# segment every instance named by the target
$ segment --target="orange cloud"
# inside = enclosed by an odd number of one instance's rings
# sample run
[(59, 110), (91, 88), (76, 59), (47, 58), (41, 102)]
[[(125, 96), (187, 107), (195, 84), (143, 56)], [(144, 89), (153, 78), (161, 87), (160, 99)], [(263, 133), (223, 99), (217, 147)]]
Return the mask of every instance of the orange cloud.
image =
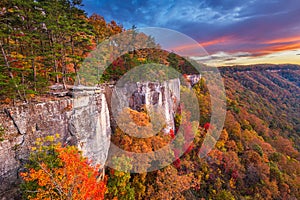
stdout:
[(289, 37), (281, 38), (270, 40), (264, 43), (268, 44), (272, 44), (281, 43), (293, 42), (300, 41), (300, 37), (298, 34), (297, 36), (293, 36)]
[(195, 55), (193, 54), (193, 50), (195, 50), (200, 47), (200, 46), (205, 47), (209, 47), (217, 45), (223, 45), (223, 47), (227, 47), (226, 45), (228, 45), (228, 49), (224, 51), (232, 53), (239, 52), (247, 52), (251, 53), (253, 57), (257, 57), (270, 54), (277, 52), (285, 51), (289, 50), (300, 49), (300, 35), (295, 36), (278, 38), (276, 39), (266, 40), (262, 42), (258, 42), (256, 47), (250, 47), (250, 45), (248, 50), (247, 48), (240, 50), (242, 49), (234, 49), (235, 44), (239, 44), (245, 42), (245, 47), (247, 43), (252, 44), (250, 43), (254, 41), (244, 41), (241, 39), (235, 39), (235, 37), (231, 35), (230, 35), (220, 37), (207, 41), (199, 42), (199, 44), (182, 45), (176, 46), (171, 49), (175, 51), (187, 52), (192, 56), (200, 56), (196, 54), (199, 52), (195, 51)]
[(206, 42), (200, 43), (203, 47), (205, 47), (221, 43), (224, 43), (229, 41), (233, 38), (230, 36), (225, 36), (212, 40)]
[(248, 51), (254, 54), (252, 55), (259, 56), (265, 55), (277, 52), (285, 51), (290, 50), (300, 49), (300, 43), (292, 43), (290, 44), (280, 44), (271, 46), (257, 50), (258, 49), (254, 50)]
[(276, 52), (284, 51), (289, 50), (299, 49), (300, 47), (300, 36), (298, 35), (296, 36), (286, 37), (269, 40), (263, 42), (260, 44), (271, 45), (269, 46), (261, 48), (263, 49), (258, 49), (250, 50), (250, 52), (257, 56), (265, 55), (270, 54)]
[(197, 48), (199, 48), (199, 46), (205, 47), (210, 46), (217, 44), (224, 43), (229, 41), (233, 38), (230, 36), (222, 36), (224, 37), (217, 38), (209, 41), (203, 42), (199, 42), (199, 44), (183, 45), (172, 48), (172, 50), (178, 51), (189, 50)]

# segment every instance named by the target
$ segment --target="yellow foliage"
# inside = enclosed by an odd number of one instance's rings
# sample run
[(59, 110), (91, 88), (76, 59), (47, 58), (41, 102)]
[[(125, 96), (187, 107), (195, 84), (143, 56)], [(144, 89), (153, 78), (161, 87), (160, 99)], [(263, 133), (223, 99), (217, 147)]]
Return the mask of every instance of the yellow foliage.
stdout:
[(144, 58), (137, 58), (138, 61), (143, 62), (147, 59)]
[(235, 181), (232, 177), (229, 181), (229, 186), (234, 189), (235, 187), (236, 189), (235, 182)]

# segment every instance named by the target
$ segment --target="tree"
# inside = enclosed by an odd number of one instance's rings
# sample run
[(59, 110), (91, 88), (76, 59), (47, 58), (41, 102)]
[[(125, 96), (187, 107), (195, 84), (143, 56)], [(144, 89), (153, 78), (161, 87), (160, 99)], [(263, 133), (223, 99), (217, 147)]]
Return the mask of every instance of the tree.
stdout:
[[(134, 189), (131, 185), (130, 180), (131, 176), (130, 173), (116, 170), (114, 169), (110, 169), (110, 175), (108, 181), (108, 192), (106, 195), (106, 199), (110, 199), (129, 200), (134, 200), (135, 193)], [(112, 162), (116, 167), (121, 169), (125, 171), (131, 169), (132, 167), (130, 158), (126, 157), (127, 156), (123, 156), (121, 157), (114, 157)]]
[(32, 153), (31, 151), (29, 162), (26, 166), (26, 171), (20, 174), (24, 181), (24, 182), (21, 186), (23, 192), (23, 196), (27, 199), (36, 199), (34, 200), (43, 199), (104, 199), (104, 195), (106, 191), (106, 178), (103, 180), (98, 180), (100, 176), (99, 170), (99, 166), (91, 166), (89, 161), (81, 155), (81, 152), (74, 146), (61, 147), (60, 143), (55, 145), (53, 136), (49, 136), (44, 139), (38, 140), (35, 147), (32, 147)]
[(152, 180), (147, 186), (147, 197), (144, 199), (164, 199), (168, 200), (175, 199), (185, 199), (184, 196), (183, 192), (191, 188), (192, 186), (192, 177), (189, 175), (179, 175), (177, 170), (178, 169), (174, 168), (171, 164), (163, 169), (157, 171), (155, 177), (151, 177), (155, 180)]
[(123, 27), (120, 25), (116, 24), (115, 20), (110, 23), (107, 23), (103, 17), (97, 14), (92, 14), (88, 19), (89, 24), (91, 24), (93, 28), (93, 31), (95, 35), (95, 40), (97, 45), (98, 44), (104, 40), (109, 38), (111, 36), (122, 32), (123, 31)]
[[(29, 1), (13, 0), (9, 1), (5, 0), (0, 2), (0, 18), (0, 49), (1, 53), (0, 60), (0, 94), (2, 94), (3, 99), (7, 97), (26, 101), (34, 95), (38, 94), (45, 93), (48, 85), (54, 82), (66, 84), (73, 84), (75, 75), (89, 52), (96, 46), (94, 40), (95, 35), (93, 24), (90, 24), (85, 12), (79, 8), (81, 5), (81, 0), (62, 0), (58, 1), (54, 0), (27, 0)], [(120, 27), (113, 22), (101, 28), (109, 35), (114, 34), (120, 31)]]

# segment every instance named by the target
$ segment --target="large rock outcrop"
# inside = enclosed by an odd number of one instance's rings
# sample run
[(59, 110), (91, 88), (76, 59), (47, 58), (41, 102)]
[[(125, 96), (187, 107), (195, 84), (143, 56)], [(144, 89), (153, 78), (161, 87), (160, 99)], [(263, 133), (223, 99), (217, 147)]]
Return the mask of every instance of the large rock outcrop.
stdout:
[(115, 119), (124, 108), (128, 107), (134, 110), (140, 111), (145, 108), (150, 108), (154, 109), (162, 115), (165, 121), (165, 126), (164, 131), (167, 132), (175, 127), (174, 122), (174, 115), (176, 111), (177, 106), (180, 100), (180, 79), (170, 79), (172, 80), (157, 82), (152, 82), (148, 81), (140, 82), (135, 83), (129, 82), (111, 87), (106, 87), (106, 92), (108, 103), (110, 107), (112, 125), (116, 127), (116, 121)]
[(104, 164), (106, 159), (110, 143), (110, 136), (111, 132), (110, 127), (109, 115), (105, 97), (101, 90), (91, 90), (89, 91), (80, 91), (74, 92), (74, 98), (69, 98), (41, 103), (34, 103), (3, 109), (0, 112), (0, 121), (4, 134), (1, 136), (3, 140), (0, 144), (0, 199), (13, 199), (16, 194), (16, 187), (20, 180), (18, 175), (20, 170), (27, 159), (29, 154), (29, 150), (36, 138), (48, 135), (53, 135), (57, 133), (61, 135), (61, 142), (76, 145), (82, 150), (84, 155), (92, 159), (94, 163), (100, 164)]
[(113, 113), (116, 113), (125, 107), (129, 107), (136, 110), (140, 110), (146, 105), (158, 110), (163, 115), (165, 122), (164, 129), (167, 133), (170, 129), (174, 129), (174, 116), (177, 105), (180, 99), (180, 83), (179, 78), (162, 82), (151, 82), (127, 83), (122, 87), (101, 85), (105, 92), (100, 88), (84, 87), (73, 87), (72, 96), (74, 98), (64, 97), (67, 93), (58, 92), (59, 100), (48, 101), (39, 103), (31, 103), (7, 108), (0, 110), (0, 132), (3, 128), (4, 135), (0, 135), (4, 140), (0, 142), (0, 199), (13, 199), (17, 193), (17, 188), (20, 181), (19, 173), (28, 158), (30, 148), (37, 138), (51, 135), (60, 134), (62, 143), (76, 145), (82, 150), (83, 154), (93, 161), (94, 164), (99, 164), (104, 165), (107, 157), (110, 145), (111, 125), (113, 130), (116, 124)]

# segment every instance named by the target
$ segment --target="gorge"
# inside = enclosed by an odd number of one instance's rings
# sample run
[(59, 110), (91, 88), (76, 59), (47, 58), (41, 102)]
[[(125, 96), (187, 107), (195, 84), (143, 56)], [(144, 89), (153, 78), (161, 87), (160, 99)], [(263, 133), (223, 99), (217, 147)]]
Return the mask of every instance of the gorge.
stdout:
[[(199, 147), (206, 132), (209, 120), (209, 93), (205, 85), (194, 85), (195, 91), (199, 93), (199, 107), (201, 112), (200, 125), (198, 132), (198, 138), (190, 152), (180, 157), (181, 163), (174, 163), (165, 169), (177, 170), (184, 174), (186, 170), (191, 170), (194, 175), (200, 173), (201, 177), (195, 177), (198, 189), (188, 189), (179, 184), (177, 193), (188, 199), (197, 199), (211, 195), (211, 198), (228, 196), (245, 197), (255, 199), (297, 199), (299, 195), (300, 168), (299, 139), (299, 81), (300, 67), (296, 65), (256, 65), (252, 66), (220, 67), (226, 90), (227, 106), (227, 113), (224, 129), (220, 138), (213, 149), (206, 158), (198, 158)], [(142, 104), (148, 102), (153, 106), (157, 105), (164, 109), (165, 117), (173, 118), (176, 100), (185, 97), (179, 95), (179, 85), (177, 80), (172, 80), (167, 83), (144, 82), (131, 84), (117, 90), (114, 85), (103, 84), (100, 88), (96, 87), (75, 87), (62, 97), (54, 99), (15, 106), (2, 106), (0, 112), (0, 172), (0, 199), (13, 199), (18, 192), (19, 172), (26, 161), (31, 147), (36, 138), (59, 133), (63, 144), (77, 145), (88, 157), (99, 163), (104, 163), (109, 154), (110, 143), (116, 134), (112, 132), (116, 126), (115, 117), (111, 110), (121, 111), (123, 107), (129, 107), (135, 110), (143, 110)], [(156, 197), (167, 191), (170, 196), (174, 190), (173, 185), (167, 182), (170, 178), (172, 183), (182, 179), (185, 175), (177, 176), (170, 172), (166, 171), (168, 176), (162, 174), (164, 170), (157, 170), (158, 175), (153, 178), (153, 173), (146, 174), (148, 180), (156, 180), (169, 190), (161, 189), (150, 194)], [(113, 102), (115, 91), (118, 91), (120, 101)], [(132, 174), (133, 178), (143, 176), (139, 174)], [(151, 184), (144, 183), (146, 187), (151, 189)], [(192, 194), (184, 192), (182, 190), (196, 192)], [(173, 123), (168, 123), (169, 128), (173, 127)], [(58, 97), (60, 92), (54, 92)], [(215, 193), (219, 188), (221, 193)], [(168, 94), (164, 92), (167, 87)], [(110, 176), (112, 172), (107, 171)]]
[[(166, 130), (174, 129), (174, 115), (176, 104), (176, 99), (179, 100), (180, 92), (179, 93), (180, 84), (179, 80), (174, 79), (167, 82), (159, 83), (148, 82), (136, 83), (131, 84), (131, 87), (126, 87), (116, 90), (115, 86), (109, 85), (103, 85), (100, 87), (74, 87), (56, 100), (21, 105), (1, 109), (0, 114), (0, 123), (5, 131), (3, 135), (3, 140), (0, 144), (0, 195), (7, 198), (15, 192), (20, 181), (19, 173), (28, 158), (29, 152), (34, 143), (37, 138), (58, 134), (60, 135), (60, 143), (68, 145), (76, 145), (84, 153), (82, 154), (92, 160), (93, 164), (99, 164), (103, 167), (107, 157), (110, 144), (111, 131), (111, 126), (117, 126), (111, 111), (115, 109), (120, 110), (125, 107), (129, 107), (135, 110), (139, 110), (143, 104), (159, 106), (166, 120)], [(113, 101), (117, 100), (114, 91), (119, 91), (118, 102)], [(115, 107), (116, 103), (120, 106)], [(69, 95), (69, 97), (63, 95)]]

